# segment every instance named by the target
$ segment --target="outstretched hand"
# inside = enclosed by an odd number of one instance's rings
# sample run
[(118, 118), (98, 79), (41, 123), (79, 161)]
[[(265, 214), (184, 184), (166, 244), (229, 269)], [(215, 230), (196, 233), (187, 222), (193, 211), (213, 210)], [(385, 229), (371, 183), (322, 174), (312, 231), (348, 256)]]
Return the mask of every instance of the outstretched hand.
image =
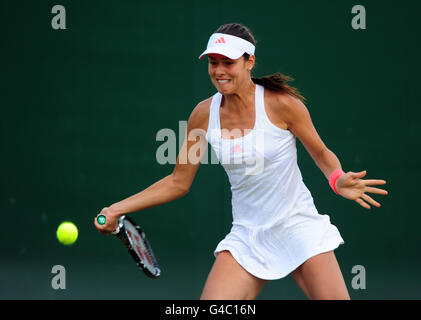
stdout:
[(348, 172), (344, 174), (338, 178), (335, 185), (338, 193), (345, 198), (355, 201), (363, 207), (367, 209), (371, 209), (370, 204), (377, 207), (381, 207), (380, 203), (379, 203), (365, 193), (373, 193), (382, 195), (386, 195), (389, 193), (387, 191), (382, 189), (371, 187), (369, 186), (374, 185), (382, 185), (387, 184), (385, 180), (368, 179), (366, 180), (360, 179), (365, 176), (367, 172), (365, 170), (360, 172)]

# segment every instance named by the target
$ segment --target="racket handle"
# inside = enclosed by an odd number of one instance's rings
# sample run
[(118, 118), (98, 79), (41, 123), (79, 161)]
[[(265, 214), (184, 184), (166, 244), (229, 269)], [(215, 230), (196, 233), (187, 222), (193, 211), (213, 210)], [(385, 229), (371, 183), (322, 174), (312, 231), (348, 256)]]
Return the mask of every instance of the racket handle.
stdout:
[[(97, 215), (97, 220), (98, 224), (103, 225), (106, 223), (106, 216), (102, 214), (98, 216)], [(119, 226), (117, 226), (116, 230), (113, 231), (112, 234), (118, 234), (120, 230)]]

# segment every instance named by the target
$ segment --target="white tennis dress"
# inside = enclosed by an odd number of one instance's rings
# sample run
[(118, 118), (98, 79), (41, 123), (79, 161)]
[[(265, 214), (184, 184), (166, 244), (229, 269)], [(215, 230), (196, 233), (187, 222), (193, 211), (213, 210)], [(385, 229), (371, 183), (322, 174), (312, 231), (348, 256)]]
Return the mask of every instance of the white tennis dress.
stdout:
[(215, 256), (223, 250), (228, 250), (240, 265), (251, 274), (262, 279), (277, 279), (285, 277), (312, 256), (335, 249), (344, 242), (337, 228), (331, 224), (329, 215), (320, 215), (315, 207), (311, 193), (303, 182), (297, 162), (296, 138), (290, 131), (281, 129), (270, 122), (266, 114), (264, 103), (264, 87), (256, 84), (255, 95), (255, 127), (239, 139), (221, 139), (220, 114), (219, 112), (222, 96), (219, 92), (213, 96), (210, 110), (208, 130), (206, 136), (228, 176), (231, 185), (233, 225), (228, 235), (219, 243), (214, 252)]

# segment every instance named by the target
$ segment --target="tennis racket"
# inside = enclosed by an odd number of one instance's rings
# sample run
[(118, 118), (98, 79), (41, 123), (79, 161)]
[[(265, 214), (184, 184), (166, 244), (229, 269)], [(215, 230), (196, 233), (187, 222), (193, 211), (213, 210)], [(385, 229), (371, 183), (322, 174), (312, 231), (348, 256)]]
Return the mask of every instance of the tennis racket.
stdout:
[[(157, 261), (145, 234), (133, 220), (123, 215), (118, 219), (118, 228), (112, 233), (120, 239), (131, 255), (141, 270), (149, 277), (155, 279), (159, 277), (161, 272)], [(104, 225), (106, 221), (106, 216), (102, 214), (97, 217), (97, 221), (100, 225)]]

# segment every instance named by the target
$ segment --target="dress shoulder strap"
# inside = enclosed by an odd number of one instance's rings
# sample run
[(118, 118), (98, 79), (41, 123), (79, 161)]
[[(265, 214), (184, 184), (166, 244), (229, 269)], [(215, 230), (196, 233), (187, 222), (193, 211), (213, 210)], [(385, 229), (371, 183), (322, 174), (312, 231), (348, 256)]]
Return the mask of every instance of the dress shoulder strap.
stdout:
[(217, 94), (216, 92), (212, 98), (212, 99), (210, 107), (209, 116), (208, 127), (206, 136), (208, 140), (209, 142), (211, 137), (216, 135), (214, 134), (220, 131), (220, 126), (219, 111), (222, 98), (222, 96), (218, 91)]

